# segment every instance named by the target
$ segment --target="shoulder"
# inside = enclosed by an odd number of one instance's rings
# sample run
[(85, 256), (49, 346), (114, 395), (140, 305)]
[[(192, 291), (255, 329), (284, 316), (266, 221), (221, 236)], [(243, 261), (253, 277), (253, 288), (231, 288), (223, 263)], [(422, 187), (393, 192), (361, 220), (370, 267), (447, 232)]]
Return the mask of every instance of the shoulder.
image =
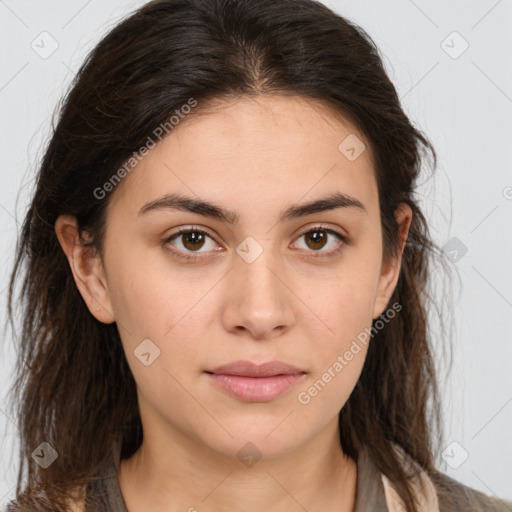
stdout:
[(441, 512), (512, 512), (512, 501), (508, 501), (495, 496), (489, 496), (457, 481), (439, 470), (427, 473), (419, 467), (415, 461), (399, 446), (395, 446), (402, 463), (406, 468), (416, 467), (425, 479), (426, 488), (421, 492), (427, 496), (430, 494), (434, 504), (434, 510)]
[(429, 475), (434, 484), (438, 498), (440, 512), (456, 512), (463, 510), (466, 512), (512, 512), (512, 502), (497, 497), (489, 496), (481, 492), (467, 486), (440, 472), (435, 475)]

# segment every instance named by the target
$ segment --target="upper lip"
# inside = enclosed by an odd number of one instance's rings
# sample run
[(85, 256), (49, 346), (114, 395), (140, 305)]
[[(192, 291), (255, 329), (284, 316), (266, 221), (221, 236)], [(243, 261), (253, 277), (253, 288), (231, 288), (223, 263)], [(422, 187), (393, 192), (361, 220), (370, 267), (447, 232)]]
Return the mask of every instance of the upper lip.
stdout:
[(306, 373), (304, 371), (294, 366), (278, 361), (267, 362), (259, 365), (248, 361), (238, 360), (218, 367), (213, 370), (206, 372), (216, 374), (242, 376), (253, 377), (264, 377), (280, 375), (289, 375)]

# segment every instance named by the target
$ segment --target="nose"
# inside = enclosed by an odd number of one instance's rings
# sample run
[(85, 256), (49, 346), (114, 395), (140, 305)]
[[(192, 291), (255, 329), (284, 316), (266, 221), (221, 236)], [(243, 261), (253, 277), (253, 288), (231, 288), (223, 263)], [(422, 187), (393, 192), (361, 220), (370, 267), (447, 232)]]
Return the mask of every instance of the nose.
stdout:
[(296, 318), (293, 308), (293, 294), (286, 282), (286, 276), (278, 256), (268, 246), (254, 261), (246, 260), (242, 257), (235, 257), (234, 267), (228, 276), (226, 299), (222, 314), (222, 320), (226, 331), (241, 335), (249, 335), (256, 340), (266, 340), (282, 335), (290, 329)]

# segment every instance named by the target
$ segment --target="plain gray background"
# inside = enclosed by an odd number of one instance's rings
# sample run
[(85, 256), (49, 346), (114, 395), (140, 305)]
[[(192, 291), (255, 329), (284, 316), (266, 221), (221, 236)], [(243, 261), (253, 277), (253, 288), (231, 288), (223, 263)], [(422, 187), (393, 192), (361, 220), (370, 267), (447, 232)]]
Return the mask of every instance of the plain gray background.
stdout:
[[(418, 192), (437, 244), (444, 246), (460, 279), (453, 291), (454, 363), (448, 381), (442, 383), (448, 443), (438, 466), (452, 477), (487, 494), (512, 499), (512, 443), (512, 149), (512, 37), (512, 0), (451, 1), (337, 1), (323, 3), (361, 25), (374, 39), (385, 57), (385, 64), (410, 118), (430, 137), (440, 158), (434, 179), (425, 179)], [(66, 1), (0, 0), (0, 31), (2, 64), (0, 70), (1, 146), (0, 199), (0, 325), (5, 326), (6, 287), (13, 260), (15, 241), (33, 184), (34, 175), (50, 132), (52, 113), (79, 65), (104, 33), (129, 12), (145, 2), (112, 0)], [(2, 337), (0, 365), (0, 425), (1, 429), (0, 506), (12, 498), (18, 466), (15, 421), (7, 415), (4, 398), (11, 379), (15, 347), (10, 332)], [(439, 348), (439, 368), (447, 365)], [(432, 327), (437, 331), (437, 315), (432, 314)], [(436, 293), (444, 295), (441, 284)]]

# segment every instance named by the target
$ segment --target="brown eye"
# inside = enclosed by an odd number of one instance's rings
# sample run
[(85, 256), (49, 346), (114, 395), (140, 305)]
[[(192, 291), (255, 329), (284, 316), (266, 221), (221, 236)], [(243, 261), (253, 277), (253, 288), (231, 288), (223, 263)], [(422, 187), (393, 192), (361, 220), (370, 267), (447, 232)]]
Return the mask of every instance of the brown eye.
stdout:
[[(299, 240), (304, 239), (303, 244), (298, 243), (294, 243), (295, 246), (313, 253), (318, 252), (320, 256), (328, 256), (335, 255), (343, 246), (346, 242), (345, 237), (333, 230), (319, 226), (305, 232), (296, 239)], [(323, 250), (326, 246), (328, 250)]]
[(328, 236), (325, 230), (316, 230), (308, 232), (303, 236), (305, 236), (306, 244), (312, 249), (316, 250), (321, 249), (326, 245)]
[(176, 254), (186, 256), (194, 253), (201, 254), (215, 249), (217, 245), (211, 236), (203, 230), (191, 228), (183, 228), (163, 241), (164, 245), (168, 244), (172, 247), (172, 251)]
[(189, 250), (194, 251), (199, 249), (203, 247), (205, 241), (205, 237), (203, 233), (196, 231), (188, 231), (190, 232), (180, 233), (179, 235), (184, 247)]

